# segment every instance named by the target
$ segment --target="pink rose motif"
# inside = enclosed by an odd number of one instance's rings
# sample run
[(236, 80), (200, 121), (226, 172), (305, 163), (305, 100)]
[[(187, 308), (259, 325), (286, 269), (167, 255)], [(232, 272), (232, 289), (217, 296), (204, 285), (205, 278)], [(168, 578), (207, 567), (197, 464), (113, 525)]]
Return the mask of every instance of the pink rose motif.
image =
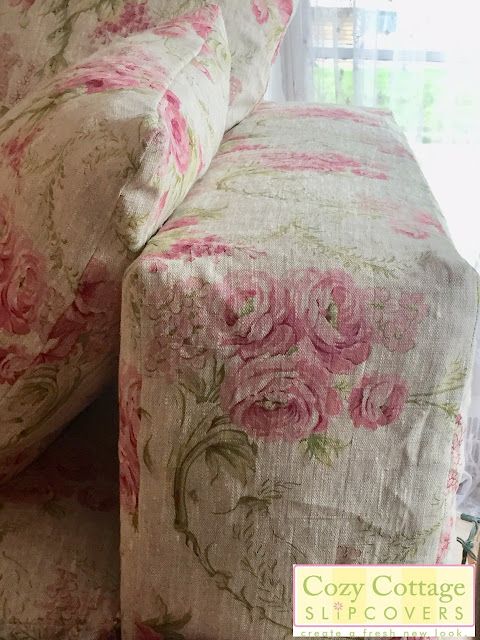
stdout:
[(79, 348), (82, 334), (88, 338), (83, 343), (83, 358), (87, 361), (99, 354), (104, 353), (110, 348), (112, 340), (117, 338), (116, 320), (120, 299), (119, 285), (110, 279), (106, 265), (94, 257), (88, 264), (79, 283), (74, 301), (58, 319), (52, 328), (48, 336), (48, 342), (38, 360), (42, 362), (52, 362), (63, 360)]
[(335, 564), (341, 564), (345, 565), (352, 564), (357, 564), (362, 555), (362, 551), (350, 546), (342, 545), (337, 547), (336, 555)]
[(184, 175), (189, 167), (191, 160), (191, 155), (190, 140), (187, 122), (181, 112), (181, 105), (179, 99), (170, 91), (166, 91), (163, 101), (159, 106), (163, 113), (170, 138), (170, 152), (174, 158), (178, 170), (180, 174)]
[(252, 6), (252, 11), (259, 25), (263, 25), (268, 21), (270, 13), (269, 12), (269, 8), (267, 0), (251, 0)]
[(165, 640), (165, 637), (163, 633), (155, 631), (152, 627), (144, 623), (137, 621), (135, 625), (135, 640)]
[(349, 411), (355, 427), (363, 427), (374, 430), (381, 426), (385, 426), (394, 422), (399, 418), (403, 410), (407, 397), (407, 388), (405, 382), (395, 376), (376, 374), (371, 376), (366, 375), (361, 380), (358, 386), (353, 389), (349, 401)]
[(32, 330), (38, 315), (38, 310), (46, 290), (45, 276), (46, 268), (44, 257), (33, 250), (33, 243), (25, 236), (17, 236), (12, 246), (12, 254), (6, 259), (0, 260), (0, 327), (11, 333), (25, 335)]
[(454, 522), (454, 518), (450, 517), (447, 521), (445, 526), (441, 534), (437, 554), (436, 560), (436, 564), (442, 564), (446, 558), (447, 555), (450, 548), (452, 534)]
[(32, 359), (23, 348), (14, 345), (4, 348), (0, 346), (0, 384), (5, 384), (13, 385), (16, 381), (27, 369)]
[[(181, 286), (177, 283), (160, 284), (152, 298), (146, 300), (145, 305), (151, 314), (152, 335), (148, 341), (148, 345), (144, 359), (148, 371), (160, 371), (169, 378), (174, 377), (179, 369), (188, 368), (198, 369), (204, 366), (206, 353), (208, 349), (208, 341), (206, 335), (206, 330), (209, 320), (205, 310), (206, 285), (197, 278), (182, 281)], [(157, 304), (160, 298), (161, 305)]]
[(126, 47), (121, 52), (105, 57), (92, 59), (70, 69), (70, 77), (59, 82), (56, 88), (60, 93), (85, 87), (87, 93), (94, 93), (106, 91), (133, 88), (150, 88), (162, 91), (167, 76), (165, 71), (154, 58), (137, 48), (133, 52), (130, 47)]
[(182, 258), (189, 262), (202, 257), (208, 256), (214, 258), (224, 255), (231, 256), (235, 248), (231, 245), (227, 243), (217, 236), (213, 235), (209, 235), (201, 238), (182, 238), (172, 243), (169, 249), (162, 252), (161, 256), (166, 259), (178, 259)]
[(28, 149), (28, 148), (37, 134), (39, 130), (38, 128), (34, 128), (26, 135), (22, 137), (18, 135), (6, 142), (2, 144), (1, 148), (6, 158), (7, 163), (16, 174), (19, 174), (21, 165)]
[(295, 343), (295, 334), (288, 322), (290, 303), (288, 290), (282, 283), (263, 272), (256, 272), (251, 274), (235, 273), (226, 277), (219, 285), (213, 287), (208, 307), (215, 310), (213, 315), (216, 319), (216, 330), (220, 337), (219, 342), (227, 354), (232, 355), (236, 353), (245, 360), (264, 354), (277, 355), (286, 353)]
[(231, 256), (233, 252), (232, 246), (224, 242), (216, 236), (211, 235), (200, 238), (183, 238), (173, 243), (169, 250), (165, 252), (164, 257), (173, 259), (183, 257), (190, 262), (197, 258), (208, 256), (213, 257), (223, 255), (227, 255)]
[(382, 125), (382, 118), (391, 114), (380, 110), (365, 112), (353, 111), (345, 107), (335, 106), (302, 105), (293, 107), (285, 106), (280, 107), (276, 104), (260, 103), (255, 110), (256, 113), (267, 112), (273, 112), (275, 116), (291, 118), (325, 118), (335, 120), (344, 120), (368, 126), (379, 127)]
[(137, 449), (137, 439), (141, 424), (140, 405), (142, 382), (140, 375), (133, 366), (123, 363), (120, 368), (119, 379), (119, 392), (120, 420), (119, 443), (120, 478), (120, 500), (122, 508), (128, 513), (133, 515), (137, 512), (140, 472), (140, 468)]
[(434, 228), (440, 235), (446, 235), (445, 231), (441, 223), (428, 212), (419, 211), (414, 213), (412, 219), (397, 220), (396, 216), (391, 218), (391, 226), (396, 233), (415, 239), (421, 240), (429, 238)]
[(21, 7), (22, 10), (28, 10), (34, 4), (35, 0), (9, 0), (9, 4), (14, 7), (17, 6)]
[(235, 103), (243, 88), (241, 80), (237, 77), (232, 75), (230, 81), (230, 97), (229, 102), (230, 106)]
[(221, 390), (220, 399), (222, 407), (230, 416), (232, 422), (257, 437), (269, 440), (297, 441), (327, 429), (329, 417), (338, 414), (341, 410), (341, 402), (337, 392), (330, 385), (330, 376), (308, 341), (304, 341), (292, 353), (285, 355), (253, 359), (245, 363), (239, 359), (238, 364), (229, 370)]
[(194, 226), (198, 224), (198, 217), (194, 216), (184, 216), (186, 217), (171, 219), (163, 225), (161, 231), (164, 232), (187, 227)]
[(94, 33), (94, 37), (101, 40), (104, 44), (110, 42), (113, 36), (117, 36), (126, 37), (131, 34), (141, 32), (151, 28), (153, 24), (149, 16), (147, 2), (126, 2), (116, 21), (108, 21), (97, 27)]
[(293, 293), (293, 309), (295, 330), (299, 336), (306, 336), (310, 339), (323, 361), (326, 368), (333, 373), (349, 373), (359, 364), (367, 360), (371, 349), (371, 331), (366, 320), (362, 291), (356, 287), (351, 277), (345, 272), (338, 270), (322, 272), (315, 269), (311, 269), (295, 273), (291, 283), (291, 289)]
[(212, 31), (214, 23), (218, 16), (219, 12), (219, 7), (215, 5), (209, 5), (200, 9), (187, 13), (178, 18), (175, 18), (164, 22), (153, 29), (153, 33), (166, 37), (180, 37), (186, 34), (189, 29), (193, 29), (201, 38), (206, 39)]
[(220, 10), (219, 5), (209, 5), (199, 10), (187, 15), (183, 16), (183, 19), (190, 23), (195, 32), (203, 39), (207, 39), (212, 31), (214, 22), (218, 17)]
[(448, 476), (447, 483), (447, 491), (449, 491), (453, 493), (456, 493), (459, 487), (460, 482), (459, 477), (458, 471), (455, 469), (450, 469)]
[(293, 4), (292, 0), (276, 0), (277, 5), (280, 15), (281, 21), (283, 26), (287, 25), (292, 15), (293, 11)]
[(365, 292), (367, 303), (366, 307), (368, 319), (373, 331), (372, 341), (382, 344), (392, 352), (405, 353), (414, 347), (420, 324), (428, 316), (429, 308), (422, 293), (414, 293), (402, 292), (398, 294), (383, 288), (375, 288)]
[(356, 159), (336, 153), (313, 154), (287, 151), (283, 150), (262, 151), (259, 155), (261, 162), (268, 167), (281, 171), (310, 171), (322, 173), (341, 173), (348, 172), (360, 176), (374, 179), (387, 180), (387, 175), (380, 171), (373, 171)]

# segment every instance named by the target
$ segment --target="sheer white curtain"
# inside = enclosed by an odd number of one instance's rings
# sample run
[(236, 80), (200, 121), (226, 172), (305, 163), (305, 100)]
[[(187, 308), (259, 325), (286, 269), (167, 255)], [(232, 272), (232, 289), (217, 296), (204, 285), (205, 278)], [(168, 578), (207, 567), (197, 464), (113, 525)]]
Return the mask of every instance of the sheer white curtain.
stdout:
[(480, 107), (479, 64), (480, 42), (478, 31), (480, 12), (478, 0), (458, 0), (455, 4), (433, 0), (300, 0), (300, 6), (287, 35), (273, 72), (268, 97), (276, 101), (288, 100), (329, 102), (391, 108), (412, 142), (433, 143), (480, 143), (479, 111)]
[[(273, 70), (266, 99), (277, 101), (312, 101), (389, 108), (406, 133), (427, 178), (445, 214), (452, 237), (462, 255), (480, 271), (480, 209), (477, 185), (480, 180), (480, 7), (478, 0), (458, 0), (454, 3), (436, 0), (300, 0), (300, 6), (288, 32)], [(480, 343), (479, 339), (469, 415), (467, 419), (466, 453), (467, 467), (459, 497), (460, 508), (480, 516)]]

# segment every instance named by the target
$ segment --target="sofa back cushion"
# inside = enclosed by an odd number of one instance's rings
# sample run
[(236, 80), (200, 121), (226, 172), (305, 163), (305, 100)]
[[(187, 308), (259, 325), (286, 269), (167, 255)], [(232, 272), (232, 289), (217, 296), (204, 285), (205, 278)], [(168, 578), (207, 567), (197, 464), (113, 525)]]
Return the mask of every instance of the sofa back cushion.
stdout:
[[(0, 0), (0, 42), (4, 56), (0, 62), (0, 111), (8, 109), (31, 90), (43, 78), (48, 77), (116, 39), (155, 27), (160, 21), (207, 4), (207, 0), (109, 0), (92, 0), (80, 3), (76, 0)], [(230, 105), (226, 126), (229, 128), (243, 119), (263, 96), (268, 80), (270, 67), (298, 0), (218, 0), (224, 16), (232, 58)], [(196, 26), (200, 34), (204, 27), (201, 20)]]
[(96, 54), (66, 69), (40, 85), (0, 118), (0, 481), (29, 462), (53, 433), (80, 410), (94, 396), (113, 372), (117, 353), (121, 277), (126, 266), (176, 206), (209, 165), (223, 134), (228, 102), (230, 60), (222, 15), (217, 5), (210, 5), (155, 29), (118, 40)]

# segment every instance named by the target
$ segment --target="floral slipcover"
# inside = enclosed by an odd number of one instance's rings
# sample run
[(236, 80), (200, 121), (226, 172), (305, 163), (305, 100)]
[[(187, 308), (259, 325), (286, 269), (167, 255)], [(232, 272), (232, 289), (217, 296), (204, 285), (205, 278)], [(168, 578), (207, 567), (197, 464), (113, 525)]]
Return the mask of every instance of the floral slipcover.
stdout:
[(124, 640), (164, 639), (269, 640), (291, 637), (291, 569), (293, 563), (445, 563), (454, 540), (454, 499), (462, 462), (462, 399), (471, 358), (478, 297), (476, 276), (454, 249), (441, 214), (405, 140), (388, 112), (330, 106), (274, 106), (265, 104), (227, 135), (209, 170), (127, 272), (124, 281), (120, 365), (121, 591)]
[(223, 20), (218, 6), (210, 5), (172, 21), (160, 23), (155, 29), (120, 40), (47, 80), (0, 118), (0, 482), (27, 465), (47, 443), (52, 434), (87, 405), (114, 373), (118, 356), (121, 277), (125, 269), (153, 233), (182, 200), (193, 183), (205, 172), (223, 137), (228, 101), (230, 59)]
[(5, 640), (119, 640), (118, 468), (115, 452), (117, 440), (117, 417), (114, 391), (110, 391), (71, 424), (50, 449), (21, 475), (0, 488), (0, 639)]
[[(50, 77), (69, 65), (76, 63), (87, 55), (103, 48), (106, 43), (155, 28), (163, 20), (206, 5), (207, 0), (0, 0), (0, 44), (2, 48), (2, 57), (0, 61), (0, 115), (28, 93), (41, 79)], [(227, 123), (227, 129), (242, 120), (263, 96), (267, 85), (271, 64), (299, 0), (219, 0), (218, 4), (223, 12), (228, 33), (229, 45), (233, 57), (229, 109)]]

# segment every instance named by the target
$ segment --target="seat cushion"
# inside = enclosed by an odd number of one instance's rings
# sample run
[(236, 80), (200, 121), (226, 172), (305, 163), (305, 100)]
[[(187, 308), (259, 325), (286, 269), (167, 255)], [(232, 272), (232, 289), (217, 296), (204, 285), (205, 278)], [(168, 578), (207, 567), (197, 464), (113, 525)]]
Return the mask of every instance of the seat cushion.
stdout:
[(126, 273), (124, 284), (120, 375), (121, 401), (122, 613), (124, 638), (161, 637), (170, 614), (177, 622), (185, 639), (243, 640), (291, 637), (291, 568), (293, 563), (386, 564), (447, 562), (454, 543), (455, 497), (462, 460), (462, 402), (472, 357), (472, 343), (477, 311), (477, 277), (452, 246), (443, 218), (405, 140), (388, 113), (374, 110), (300, 105), (289, 107), (263, 105), (227, 135), (210, 169)]
[(19, 476), (0, 488), (0, 533), (2, 541), (0, 559), (0, 637), (10, 640), (33, 638), (40, 640), (118, 640), (119, 610), (118, 468), (116, 462), (117, 422), (115, 391), (110, 390), (72, 423), (47, 452)]
[[(113, 2), (98, 0), (78, 6), (78, 1), (54, 2), (47, 6), (39, 0), (0, 0), (0, 41), (4, 53), (0, 68), (0, 112), (11, 107), (43, 78), (51, 76), (66, 66), (77, 62), (113, 40), (155, 27), (162, 19), (176, 17), (179, 13), (205, 5), (207, 0), (184, 0), (180, 3), (169, 0), (117, 0)], [(227, 28), (230, 47), (233, 55), (230, 100), (227, 129), (245, 117), (263, 96), (267, 85), (271, 64), (297, 4), (299, 0), (219, 0)], [(178, 36), (178, 30), (170, 31), (171, 38)], [(201, 32), (203, 24), (199, 21), (196, 25)]]
[(155, 30), (122, 39), (89, 58), (70, 67), (44, 83), (15, 106), (0, 121), (0, 481), (17, 471), (34, 457), (51, 434), (79, 412), (112, 376), (118, 355), (120, 284), (124, 269), (184, 197), (194, 182), (204, 173), (223, 136), (228, 99), (230, 61), (223, 21), (218, 7), (210, 5), (170, 23), (161, 23)]

